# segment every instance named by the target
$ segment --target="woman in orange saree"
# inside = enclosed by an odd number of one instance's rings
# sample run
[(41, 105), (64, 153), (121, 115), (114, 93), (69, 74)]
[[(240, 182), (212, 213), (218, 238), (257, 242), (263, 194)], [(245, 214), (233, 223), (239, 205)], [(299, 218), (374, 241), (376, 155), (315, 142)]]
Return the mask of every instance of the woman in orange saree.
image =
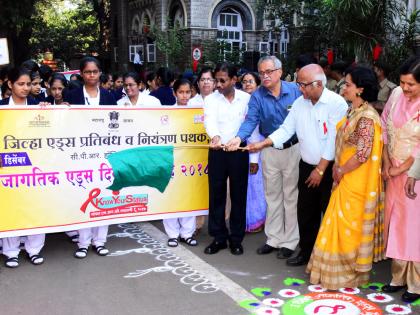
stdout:
[(374, 108), (368, 103), (376, 100), (378, 90), (376, 77), (371, 69), (359, 66), (353, 69), (346, 75), (344, 93), (344, 97), (352, 103), (348, 113), (337, 125), (336, 148), (336, 155), (333, 170), (334, 185), (329, 204), (323, 219), (311, 257), (306, 270), (310, 275), (310, 282), (314, 284), (320, 284), (327, 289), (334, 290), (345, 287), (356, 287), (367, 283), (373, 262), (384, 258), (384, 248), (382, 239), (383, 225), (382, 181), (380, 176), (382, 149), (381, 128), (380, 117)]

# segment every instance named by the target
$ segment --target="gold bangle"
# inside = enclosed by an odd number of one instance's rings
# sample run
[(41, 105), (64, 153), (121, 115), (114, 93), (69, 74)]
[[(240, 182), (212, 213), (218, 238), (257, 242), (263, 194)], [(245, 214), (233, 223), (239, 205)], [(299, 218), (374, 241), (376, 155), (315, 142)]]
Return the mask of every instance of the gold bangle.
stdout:
[(315, 168), (319, 175), (322, 176), (324, 175), (324, 172), (322, 171), (317, 167)]

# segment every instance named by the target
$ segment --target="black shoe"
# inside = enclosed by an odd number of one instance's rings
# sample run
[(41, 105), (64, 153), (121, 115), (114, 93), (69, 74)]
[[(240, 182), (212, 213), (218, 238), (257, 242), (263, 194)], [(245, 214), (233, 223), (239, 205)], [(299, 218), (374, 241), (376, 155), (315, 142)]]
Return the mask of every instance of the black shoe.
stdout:
[(407, 286), (396, 286), (389, 284), (384, 285), (381, 289), (383, 291), (381, 292), (390, 293), (394, 293), (400, 291), (400, 290), (405, 288)]
[(278, 252), (277, 254), (277, 258), (280, 259), (285, 259), (291, 257), (294, 252), (293, 250), (283, 247), (281, 247)]
[(207, 254), (216, 254), (220, 250), (225, 249), (227, 248), (227, 244), (225, 240), (225, 242), (221, 242), (213, 241), (210, 245), (205, 248), (204, 253)]
[(239, 245), (230, 245), (230, 250), (233, 255), (242, 255), (244, 251), (243, 248), (241, 244), (237, 244)]
[(264, 244), (264, 245), (257, 249), (257, 254), (262, 255), (268, 254), (274, 251), (276, 248), (273, 247), (267, 244)]
[(295, 257), (294, 257), (287, 259), (286, 264), (289, 266), (300, 266), (305, 265), (309, 262), (309, 258), (306, 257), (301, 254), (299, 254)]
[(418, 299), (420, 299), (420, 294), (412, 293), (405, 291), (402, 296), (402, 301), (403, 301), (407, 303), (412, 303), (416, 301)]

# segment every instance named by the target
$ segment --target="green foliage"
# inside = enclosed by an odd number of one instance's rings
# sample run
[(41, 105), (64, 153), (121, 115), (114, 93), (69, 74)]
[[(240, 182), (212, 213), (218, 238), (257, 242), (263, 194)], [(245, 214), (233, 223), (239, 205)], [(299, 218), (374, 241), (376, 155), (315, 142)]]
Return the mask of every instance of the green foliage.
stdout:
[(1, 4), (1, 10), (0, 29), (14, 29), (18, 32), (22, 31), (26, 25), (30, 24), (30, 19), (34, 10), (34, 3), (41, 1), (31, 0), (22, 0), (18, 1), (14, 0), (3, 0)]
[(99, 25), (94, 13), (93, 7), (84, 1), (73, 1), (74, 6), (66, 8), (64, 0), (45, 0), (36, 4), (36, 13), (33, 19), (33, 32), (30, 41), (31, 48), (33, 52), (40, 50), (44, 51), (48, 48), (53, 52), (55, 57), (68, 61), (74, 56), (79, 53), (85, 53), (99, 50), (98, 49)]
[(182, 56), (182, 52), (184, 51), (184, 38), (186, 30), (178, 25), (177, 23), (173, 24), (168, 18), (166, 29), (160, 31), (156, 26), (152, 26), (150, 36), (155, 42), (156, 47), (160, 52), (164, 54), (165, 58), (165, 63), (166, 67), (174, 68), (177, 63), (179, 63)]
[(95, 12), (97, 19), (99, 23), (99, 40), (101, 48), (104, 52), (110, 52), (110, 47), (111, 25), (111, 0), (84, 0), (87, 4), (93, 7), (93, 11)]
[(0, 7), (1, 12), (0, 25), (0, 36), (8, 39), (12, 63), (18, 64), (29, 58), (28, 46), (28, 42), (32, 32), (32, 15), (35, 10), (34, 4), (37, 2), (42, 2), (45, 0), (2, 0)]
[(398, 67), (402, 61), (406, 59), (415, 52), (416, 46), (416, 35), (419, 36), (419, 30), (418, 26), (420, 22), (420, 9), (413, 12), (403, 20), (400, 27), (394, 30), (392, 36), (394, 37), (394, 41), (391, 40), (384, 43), (384, 57), (383, 55), (384, 62), (390, 65), (392, 70), (389, 77), (393, 82), (399, 82), (399, 74)]
[[(371, 62), (373, 47), (379, 42), (382, 46), (391, 66), (395, 67), (409, 55), (414, 53), (415, 47), (415, 36), (419, 34), (418, 26), (420, 13), (414, 12), (410, 17), (406, 15), (405, 1), (391, 0), (309, 0), (305, 1), (287, 0), (258, 0), (258, 8), (271, 23), (270, 30), (275, 33), (280, 27), (288, 27), (291, 39), (289, 47), (288, 63), (292, 64), (297, 55), (309, 52), (321, 55), (325, 54), (327, 48), (334, 49), (336, 58), (366, 62)], [(296, 25), (291, 25), (290, 18), (295, 12), (298, 16)]]
[(242, 66), (242, 58), (244, 51), (241, 49), (231, 49), (231, 45), (227, 41), (218, 39), (211, 40), (206, 40), (202, 42), (203, 48), (203, 59), (204, 63), (213, 65), (224, 62), (228, 62), (238, 67)]

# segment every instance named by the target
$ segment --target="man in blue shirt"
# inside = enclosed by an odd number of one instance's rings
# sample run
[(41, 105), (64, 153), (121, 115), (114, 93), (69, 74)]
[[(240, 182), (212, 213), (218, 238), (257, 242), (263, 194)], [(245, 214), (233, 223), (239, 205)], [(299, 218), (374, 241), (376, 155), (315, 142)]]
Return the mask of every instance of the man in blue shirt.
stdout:
[[(296, 135), (283, 144), (282, 150), (269, 147), (264, 149), (261, 156), (262, 160), (265, 191), (265, 195), (267, 203), (267, 210), (265, 228), (267, 239), (266, 243), (257, 250), (257, 254), (267, 254), (279, 248), (277, 257), (281, 259), (289, 258), (293, 253), (299, 241), (299, 233), (297, 221), (297, 204), (298, 188), (297, 190), (299, 163), (300, 157)], [(262, 85), (252, 94), (246, 119), (240, 128), (236, 136), (227, 143), (225, 149), (229, 151), (237, 150), (241, 142), (245, 141), (258, 126), (261, 135), (267, 137), (282, 125), (290, 110), (293, 103), (301, 94), (295, 83), (291, 83), (281, 80), (282, 70), (282, 65), (280, 60), (274, 56), (265, 56), (258, 61), (258, 70)]]

